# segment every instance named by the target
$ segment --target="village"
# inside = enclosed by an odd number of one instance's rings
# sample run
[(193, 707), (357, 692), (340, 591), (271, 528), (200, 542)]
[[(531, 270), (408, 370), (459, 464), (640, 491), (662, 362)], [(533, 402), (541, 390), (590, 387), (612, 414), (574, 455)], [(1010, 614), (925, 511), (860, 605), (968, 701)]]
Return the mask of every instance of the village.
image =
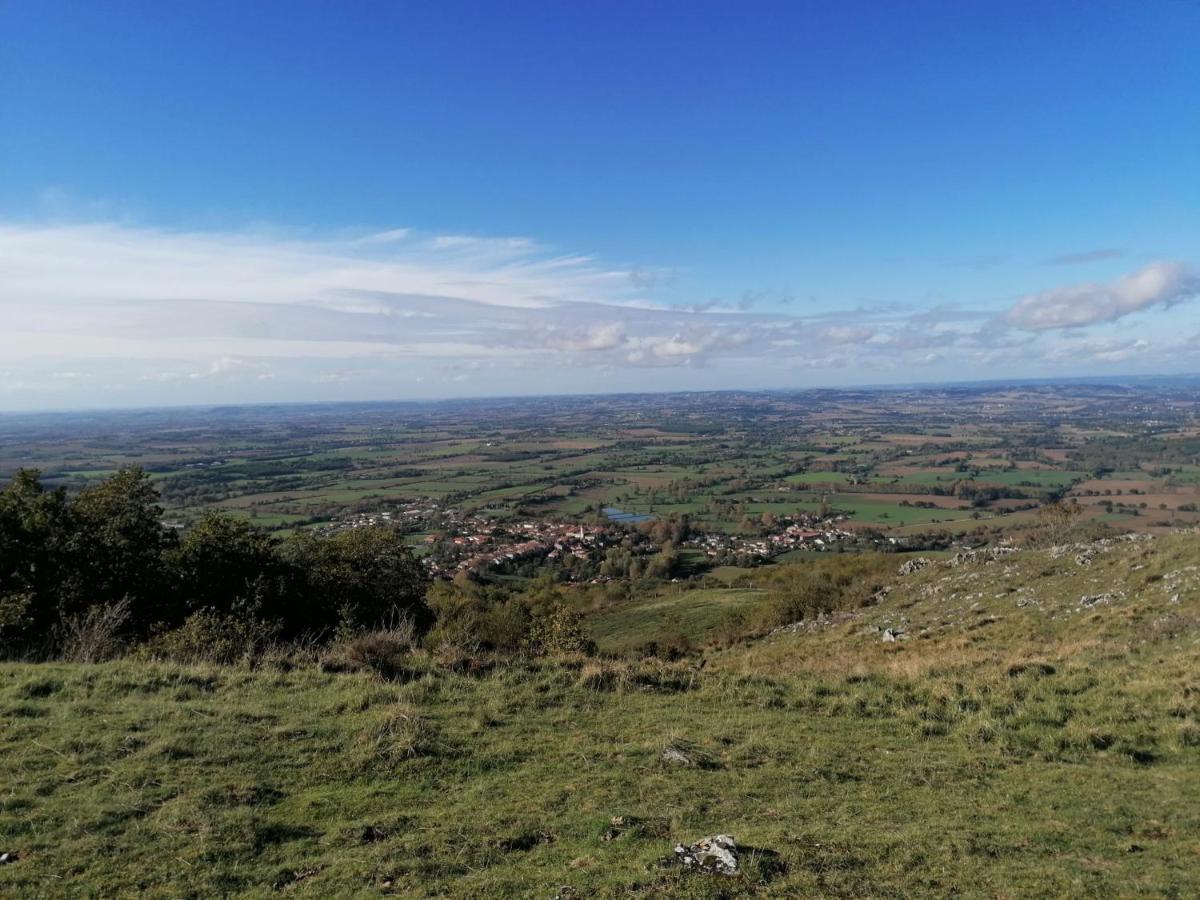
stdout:
[[(599, 522), (540, 519), (507, 520), (466, 512), (456, 507), (442, 507), (434, 500), (422, 499), (371, 512), (361, 512), (317, 527), (321, 534), (331, 534), (363, 527), (395, 527), (412, 536), (412, 545), (433, 577), (449, 578), (460, 572), (477, 574), (532, 560), (545, 565), (566, 568), (570, 582), (585, 572), (590, 582), (608, 581), (605, 575), (591, 573), (612, 548), (623, 547), (640, 556), (651, 556), (661, 551), (661, 541), (654, 540), (653, 520), (633, 523), (610, 516)], [(862, 535), (841, 525), (846, 516), (801, 514), (794, 517), (771, 518), (756, 534), (687, 530), (675, 549), (689, 552), (707, 565), (737, 564), (758, 565), (795, 550), (833, 551), (851, 542), (861, 543)], [(874, 537), (873, 542), (886, 543), (891, 539)]]

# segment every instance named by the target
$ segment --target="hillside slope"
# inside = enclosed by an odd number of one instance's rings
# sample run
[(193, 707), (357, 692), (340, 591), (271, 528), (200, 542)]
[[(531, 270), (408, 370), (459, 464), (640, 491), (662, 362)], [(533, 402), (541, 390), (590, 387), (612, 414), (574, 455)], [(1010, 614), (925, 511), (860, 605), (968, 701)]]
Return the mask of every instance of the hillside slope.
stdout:
[[(1196, 896), (1200, 886), (1200, 538), (1184, 534), (928, 567), (899, 577), (879, 604), (829, 622), (803, 623), (758, 642), (711, 654), (709, 664), (619, 663), (574, 658), (509, 662), (478, 675), (458, 674), (417, 653), (399, 681), (385, 682), (367, 674), (182, 667), (129, 661), (95, 665), (0, 665), (0, 745), (6, 777), (0, 803), (0, 849), (18, 857), (0, 868), (0, 894), (16, 896), (306, 896), (599, 897)], [(658, 867), (675, 845), (720, 831), (746, 845), (741, 878), (711, 877)]]
[(1131, 535), (1034, 551), (1001, 548), (963, 553), (947, 560), (920, 558), (903, 565), (876, 605), (853, 613), (841, 613), (784, 628), (755, 646), (726, 654), (721, 660), (726, 667), (762, 675), (811, 670), (847, 674), (866, 671), (899, 674), (946, 671), (1055, 657), (1075, 663), (1140, 664), (1157, 655), (1195, 661), (1200, 635), (1200, 532), (1187, 531), (1160, 538)]

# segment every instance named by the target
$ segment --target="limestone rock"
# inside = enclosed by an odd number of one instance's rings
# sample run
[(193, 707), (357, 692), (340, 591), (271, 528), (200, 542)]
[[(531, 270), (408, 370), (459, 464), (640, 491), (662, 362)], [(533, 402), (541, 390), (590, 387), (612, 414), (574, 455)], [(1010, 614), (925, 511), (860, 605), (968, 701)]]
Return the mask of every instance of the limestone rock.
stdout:
[(661, 754), (661, 758), (662, 762), (668, 765), (690, 766), (693, 765), (693, 760), (685, 751), (673, 746), (666, 746)]
[(740, 872), (736, 841), (731, 835), (717, 834), (700, 840), (690, 845), (677, 845), (674, 850), (674, 863), (685, 869), (712, 875), (735, 876)]
[(900, 566), (898, 570), (899, 575), (904, 576), (913, 574), (931, 565), (934, 561), (926, 557), (917, 557), (907, 561)]

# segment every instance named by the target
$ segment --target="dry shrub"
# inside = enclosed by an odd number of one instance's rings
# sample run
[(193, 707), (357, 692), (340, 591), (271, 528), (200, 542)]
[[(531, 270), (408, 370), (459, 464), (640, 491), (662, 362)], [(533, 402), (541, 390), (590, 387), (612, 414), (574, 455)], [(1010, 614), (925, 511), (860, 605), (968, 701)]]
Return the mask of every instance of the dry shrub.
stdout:
[(321, 667), (327, 671), (371, 671), (386, 680), (404, 680), (413, 668), (408, 665), (416, 640), (414, 630), (409, 622), (403, 621), (395, 626), (365, 633), (340, 641), (329, 648), (321, 657)]
[(126, 648), (123, 633), (130, 617), (129, 601), (123, 600), (112, 604), (92, 606), (81, 614), (65, 619), (61, 627), (61, 645), (63, 658), (72, 662), (93, 663), (115, 658)]
[(274, 671), (288, 672), (298, 668), (309, 668), (319, 666), (325, 648), (318, 635), (306, 635), (287, 642), (272, 642), (265, 646), (254, 660), (257, 666)]
[(202, 610), (189, 616), (179, 628), (155, 636), (138, 649), (139, 655), (155, 659), (165, 659), (188, 663), (202, 662), (227, 665), (242, 662), (253, 663), (275, 644), (277, 629), (270, 624), (256, 620), (223, 615), (211, 610)]
[(480, 655), (476, 649), (466, 647), (456, 642), (445, 642), (438, 645), (432, 653), (433, 662), (438, 668), (458, 674), (483, 675), (491, 671), (495, 666), (495, 660), (487, 655)]
[(576, 682), (577, 686), (590, 690), (603, 692), (616, 690), (620, 679), (617, 667), (610, 663), (598, 662), (589, 662), (581, 668)]

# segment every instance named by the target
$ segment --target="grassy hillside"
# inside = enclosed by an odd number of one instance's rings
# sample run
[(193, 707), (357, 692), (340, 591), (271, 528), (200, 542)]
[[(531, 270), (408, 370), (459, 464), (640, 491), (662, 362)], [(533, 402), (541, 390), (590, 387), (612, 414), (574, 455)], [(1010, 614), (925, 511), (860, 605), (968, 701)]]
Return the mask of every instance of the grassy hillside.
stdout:
[(603, 653), (621, 653), (644, 646), (651, 642), (665, 643), (682, 636), (692, 642), (701, 642), (728, 612), (745, 607), (761, 599), (765, 592), (751, 589), (723, 589), (677, 590), (665, 588), (662, 592), (607, 608), (587, 618), (588, 632)]
[[(0, 851), (17, 851), (18, 861), (0, 867), (0, 894), (7, 896), (309, 896), (598, 897), (1197, 896), (1200, 886), (1200, 541), (1193, 534), (950, 565), (943, 561), (901, 577), (878, 606), (781, 631), (762, 641), (711, 654), (708, 664), (621, 663), (571, 658), (505, 663), (475, 676), (449, 671), (416, 653), (399, 681), (385, 682), (366, 674), (180, 667), (127, 661), (90, 666), (8, 664), (0, 667), (0, 744), (5, 774), (0, 802)], [(743, 879), (717, 879), (655, 867), (674, 845), (717, 832), (731, 832), (741, 844), (778, 853), (749, 853)], [(679, 749), (692, 765), (663, 763), (666, 747)]]
[[(994, 558), (986, 553), (949, 558), (922, 557), (929, 564), (912, 574), (896, 576), (881, 604), (825, 623), (809, 623), (719, 658), (719, 663), (738, 671), (777, 675), (813, 670), (846, 675), (866, 672), (893, 675), (1004, 668), (1007, 664), (1053, 657), (1071, 663), (1117, 668), (1137, 665), (1153, 678), (1162, 673), (1148, 662), (1157, 655), (1186, 662), (1197, 658), (1200, 633), (1200, 532), (1193, 531), (1157, 538), (1140, 535), (1063, 546), (1044, 551), (1020, 551)], [(885, 628), (903, 633), (900, 641), (880, 640)]]

